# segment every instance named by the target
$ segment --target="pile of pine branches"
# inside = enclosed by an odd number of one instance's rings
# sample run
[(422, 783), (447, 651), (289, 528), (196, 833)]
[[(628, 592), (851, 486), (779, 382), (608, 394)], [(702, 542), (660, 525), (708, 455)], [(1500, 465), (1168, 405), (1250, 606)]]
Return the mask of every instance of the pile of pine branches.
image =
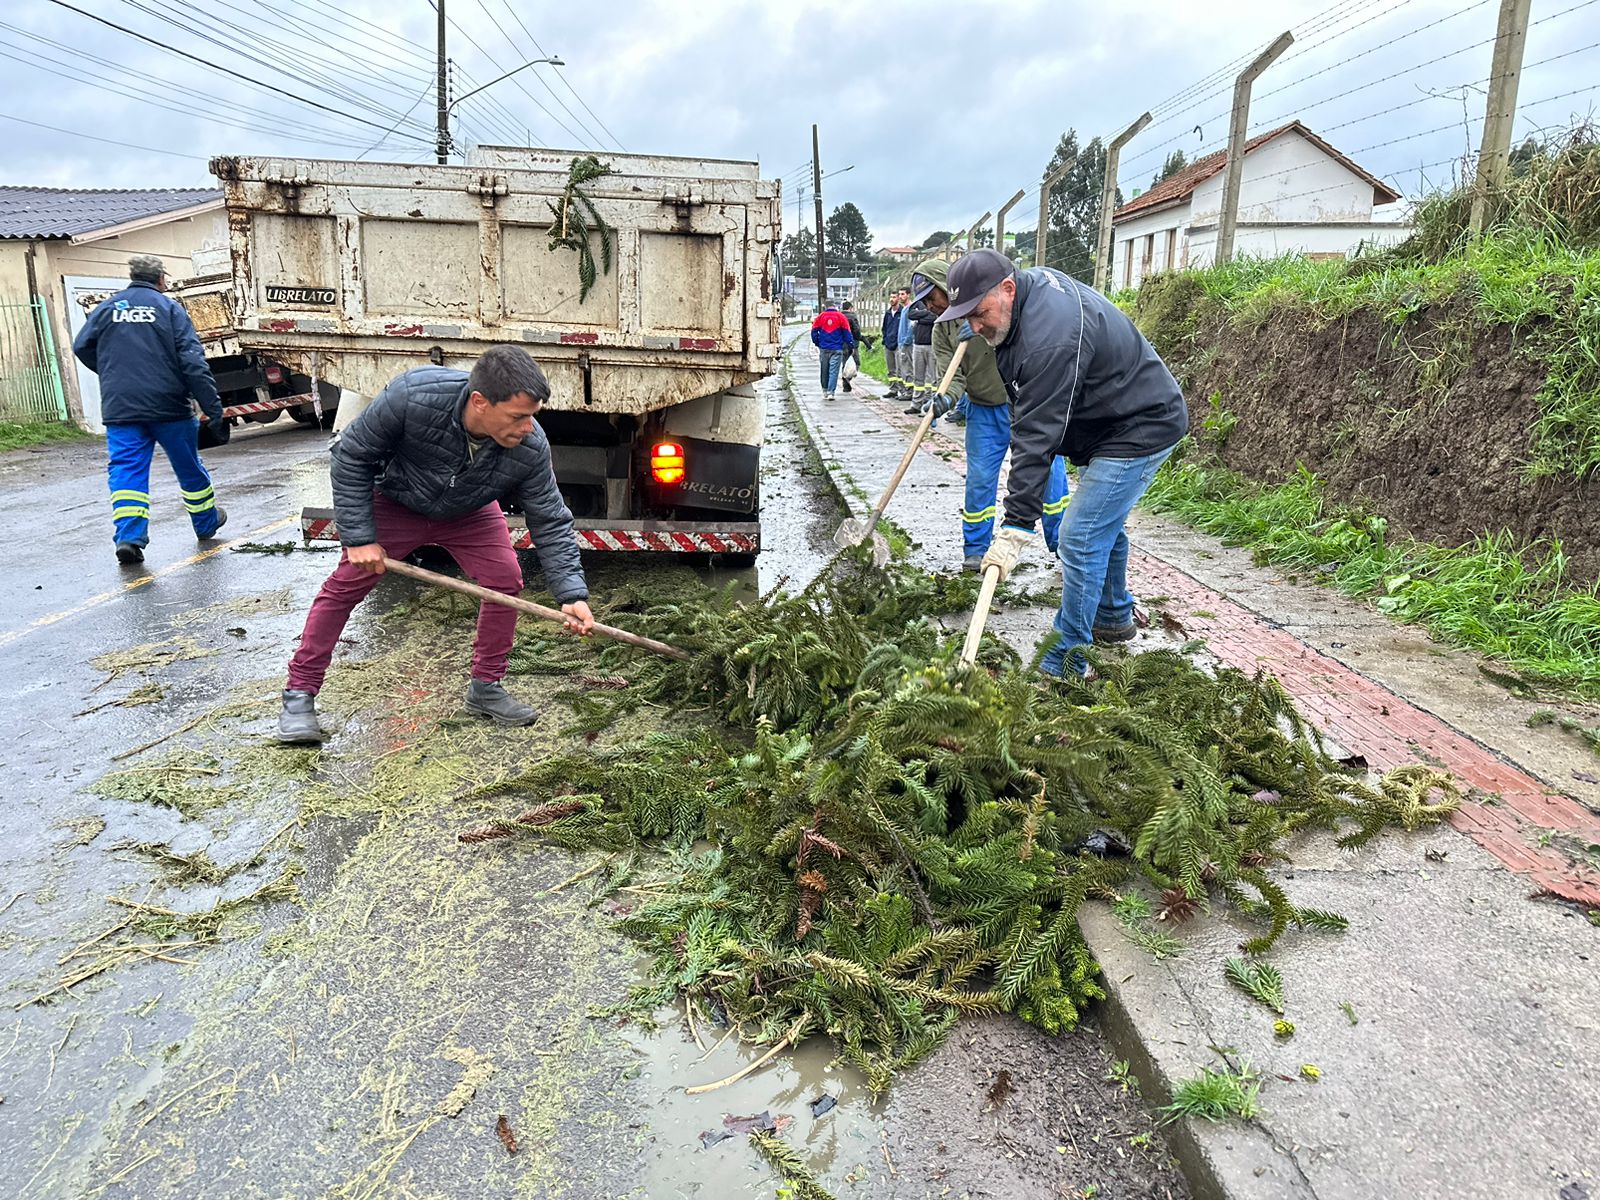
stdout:
[(1456, 800), (1449, 778), (1425, 768), (1403, 768), (1373, 785), (1337, 764), (1273, 679), (1226, 668), (1209, 673), (1174, 651), (1098, 658), (1096, 681), (1049, 681), (991, 639), (976, 670), (962, 671), (947, 633), (928, 617), (970, 604), (965, 582), (847, 563), (804, 591), (738, 605), (731, 594), (650, 608), (632, 615), (632, 627), (692, 651), (691, 662), (612, 660), (629, 677), (629, 703), (669, 702), (686, 731), (546, 761), (493, 789), (542, 804), (540, 818), (500, 826), (570, 847), (628, 848), (650, 840), (670, 846), (672, 870), (620, 924), (652, 954), (652, 984), (635, 989), (629, 1007), (643, 1014), (676, 997), (751, 1042), (770, 1045), (826, 1031), (880, 1092), (894, 1073), (930, 1052), (963, 1014), (1009, 1010), (1052, 1032), (1073, 1029), (1085, 1004), (1104, 995), (1076, 920), (1079, 905), (1145, 878), (1176, 913), (1210, 901), (1229, 905), (1261, 926), (1245, 951), (1261, 954), (1290, 926), (1339, 927), (1337, 915), (1296, 906), (1267, 872), (1289, 835), (1314, 827), (1338, 828), (1342, 845), (1359, 845), (1389, 826), (1435, 822)]

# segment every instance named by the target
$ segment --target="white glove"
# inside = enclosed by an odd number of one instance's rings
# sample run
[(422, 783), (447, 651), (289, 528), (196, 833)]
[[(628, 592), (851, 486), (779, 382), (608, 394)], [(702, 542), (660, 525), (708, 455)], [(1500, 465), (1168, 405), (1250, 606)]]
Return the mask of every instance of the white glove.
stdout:
[(1001, 582), (1005, 579), (1015, 567), (1022, 551), (1032, 539), (1034, 531), (1011, 526), (1002, 526), (981, 560), (981, 570), (986, 573), (990, 567), (999, 567)]

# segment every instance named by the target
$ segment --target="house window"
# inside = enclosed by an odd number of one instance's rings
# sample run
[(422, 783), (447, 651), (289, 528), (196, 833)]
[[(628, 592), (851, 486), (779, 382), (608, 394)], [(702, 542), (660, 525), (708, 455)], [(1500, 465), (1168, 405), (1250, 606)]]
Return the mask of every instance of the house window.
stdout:
[(1155, 233), (1145, 235), (1141, 266), (1141, 280), (1152, 273), (1154, 253)]
[(1124, 288), (1132, 286), (1133, 261), (1134, 253), (1134, 239), (1129, 239), (1124, 242), (1125, 249), (1124, 260), (1124, 273), (1123, 284)]
[(1174, 227), (1166, 231), (1163, 269), (1170, 271), (1175, 269), (1177, 265), (1176, 258), (1176, 245), (1177, 229)]

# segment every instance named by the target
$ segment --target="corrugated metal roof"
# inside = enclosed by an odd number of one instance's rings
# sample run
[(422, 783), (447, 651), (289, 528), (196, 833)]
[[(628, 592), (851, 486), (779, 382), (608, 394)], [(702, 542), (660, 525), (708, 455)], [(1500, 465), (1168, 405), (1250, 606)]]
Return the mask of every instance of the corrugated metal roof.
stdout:
[(220, 189), (69, 189), (14, 186), (0, 186), (0, 239), (31, 239), (65, 238), (132, 221), (196, 206), (221, 198)]
[[(1222, 150), (1200, 158), (1182, 170), (1121, 207), (1113, 215), (1114, 222), (1188, 198), (1199, 185), (1224, 169), (1227, 162), (1227, 152)], [(1295, 132), (1374, 187), (1374, 205), (1390, 203), (1400, 198), (1398, 193), (1328, 143), (1299, 121), (1295, 120), (1246, 141), (1245, 155), (1285, 133)]]

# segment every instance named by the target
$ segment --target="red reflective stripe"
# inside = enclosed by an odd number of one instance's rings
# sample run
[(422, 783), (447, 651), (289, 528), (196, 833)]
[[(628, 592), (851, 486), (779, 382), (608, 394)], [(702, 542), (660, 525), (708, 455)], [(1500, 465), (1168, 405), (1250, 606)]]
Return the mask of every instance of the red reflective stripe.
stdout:
[(728, 546), (715, 534), (707, 533), (702, 535), (702, 539), (713, 551), (722, 552), (726, 550)]
[(694, 551), (699, 548), (693, 539), (687, 534), (673, 530), (670, 534), (671, 538), (677, 543), (678, 548), (684, 551)]
[(513, 549), (532, 549), (533, 545), (531, 536), (531, 532), (525, 529), (518, 535), (513, 538), (512, 543)]
[(609, 548), (601, 536), (595, 532), (590, 530), (576, 530), (577, 536), (588, 543), (591, 548), (598, 549), (605, 549)]
[(641, 539), (651, 549), (659, 551), (672, 549), (671, 544), (657, 532), (647, 531), (641, 535)]
[(641, 548), (635, 543), (627, 532), (621, 531), (611, 531), (618, 543), (623, 549), (630, 550), (637, 550)]

